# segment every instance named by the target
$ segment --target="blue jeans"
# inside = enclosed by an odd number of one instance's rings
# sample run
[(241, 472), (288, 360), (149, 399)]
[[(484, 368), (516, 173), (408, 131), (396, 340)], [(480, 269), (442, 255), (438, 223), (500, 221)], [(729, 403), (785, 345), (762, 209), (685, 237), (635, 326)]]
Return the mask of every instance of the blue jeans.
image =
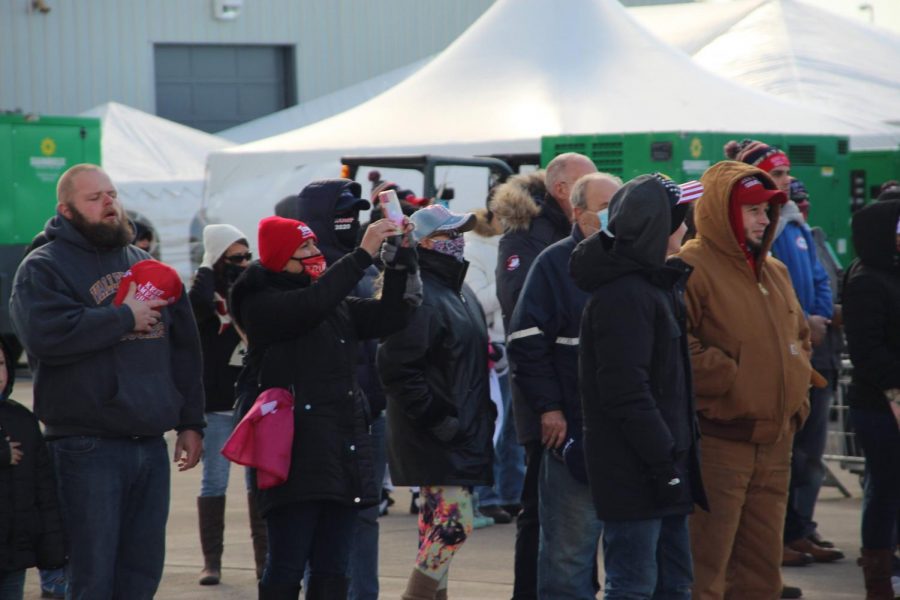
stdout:
[(0, 600), (23, 600), (26, 571), (26, 569), (14, 571), (0, 571)]
[(655, 519), (628, 521), (605, 521), (603, 544), (606, 579), (605, 600), (690, 600), (693, 580), (692, 560), (686, 514)]
[[(379, 506), (376, 505), (359, 511), (357, 516), (350, 555), (348, 600), (377, 600), (379, 593), (378, 570), (378, 556), (379, 526), (378, 522)], [(385, 430), (385, 418), (382, 413), (371, 423), (370, 434), (373, 450), (376, 485), (379, 489), (383, 481), (386, 467)]]
[(784, 533), (784, 543), (790, 543), (808, 537), (816, 531), (817, 525), (813, 519), (815, 507), (825, 474), (825, 470), (822, 460), (827, 440), (829, 414), (834, 394), (833, 386), (836, 374), (832, 369), (821, 373), (829, 381), (826, 388), (811, 388), (810, 393), (811, 411), (802, 429), (796, 433), (793, 444), (790, 486)]
[(162, 575), (165, 551), (165, 534), (170, 494), (170, 468), (166, 443), (162, 436), (138, 439), (77, 436), (53, 440), (49, 444), (54, 459), (61, 511), (71, 551), (66, 573), (68, 583), (67, 598), (71, 600), (105, 600), (114, 598), (151, 599), (156, 592)]
[(233, 430), (233, 416), (209, 412), (205, 414), (207, 425), (204, 431), (201, 487), (200, 496), (205, 497), (225, 496), (228, 485), (231, 463), (221, 454), (221, 450)]
[(603, 523), (597, 517), (588, 485), (579, 482), (572, 476), (564, 463), (552, 453), (545, 451), (541, 464), (539, 488), (539, 505), (540, 537), (538, 557), (538, 597), (559, 600), (593, 600), (599, 590), (595, 586), (595, 575), (598, 545), (603, 531)]
[(53, 593), (60, 592), (64, 593), (66, 584), (65, 577), (65, 568), (57, 568), (59, 569), (45, 570), (39, 570), (40, 582), (42, 591), (49, 591)]
[(864, 494), (862, 512), (862, 546), (868, 549), (894, 549), (897, 543), (897, 520), (900, 509), (900, 479), (897, 466), (900, 462), (900, 431), (896, 420), (891, 412), (882, 412), (850, 408), (850, 417), (853, 428), (866, 456)]
[(358, 511), (355, 507), (348, 507), (332, 501), (308, 501), (295, 503), (273, 509), (266, 517), (268, 536), (268, 551), (262, 583), (266, 585), (300, 585), (308, 561), (311, 577), (347, 577), (351, 542)]
[(475, 486), (475, 492), (478, 497), (478, 506), (520, 504), (525, 474), (525, 456), (524, 449), (517, 441), (511, 403), (511, 394), (508, 374), (499, 377), (504, 416), (503, 427), (499, 434), (494, 452), (493, 470), (495, 482), (493, 486)]

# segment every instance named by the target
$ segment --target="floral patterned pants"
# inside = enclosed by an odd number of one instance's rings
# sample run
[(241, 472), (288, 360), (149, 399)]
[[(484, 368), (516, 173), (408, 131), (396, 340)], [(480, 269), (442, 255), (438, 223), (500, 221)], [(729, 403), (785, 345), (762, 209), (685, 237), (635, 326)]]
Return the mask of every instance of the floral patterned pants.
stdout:
[(421, 491), (422, 506), (419, 515), (419, 549), (416, 559), (416, 568), (428, 576), (441, 582), (439, 589), (445, 588), (451, 559), (472, 531), (473, 517), (472, 495), (468, 489), (460, 486), (422, 486)]

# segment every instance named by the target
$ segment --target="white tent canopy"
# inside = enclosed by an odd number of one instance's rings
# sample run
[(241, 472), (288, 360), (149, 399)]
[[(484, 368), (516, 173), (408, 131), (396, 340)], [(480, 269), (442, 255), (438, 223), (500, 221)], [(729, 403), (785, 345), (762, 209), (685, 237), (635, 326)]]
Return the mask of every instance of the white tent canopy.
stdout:
[(717, 37), (693, 52), (695, 62), (719, 75), (784, 99), (793, 100), (835, 115), (855, 115), (900, 128), (900, 36), (886, 30), (848, 19), (795, 0), (768, 0), (748, 12), (738, 21), (722, 29)]
[(665, 42), (691, 55), (698, 51), (738, 23), (767, 0), (737, 0), (730, 2), (698, 2), (641, 6), (626, 9), (639, 23)]
[(101, 118), (101, 162), (116, 186), (125, 209), (139, 213), (147, 219), (159, 235), (161, 259), (175, 268), (184, 279), (190, 275), (189, 247), (188, 242), (190, 220), (199, 209), (202, 200), (206, 158), (210, 151), (223, 149), (233, 144), (226, 140), (111, 101), (81, 114)]
[[(731, 83), (696, 65), (687, 55), (670, 47), (638, 24), (616, 0), (569, 0), (562, 4), (549, 0), (500, 0), (441, 54), (397, 86), (360, 106), (298, 130), (211, 154), (206, 193), (211, 218), (227, 218), (227, 206), (265, 193), (266, 206), (258, 208), (260, 217), (270, 211), (272, 202), (308, 181), (315, 164), (334, 160), (342, 154), (421, 152), (459, 153), (538, 152), (541, 136), (569, 133), (664, 131), (678, 130), (806, 133), (863, 136), (881, 134), (883, 126), (823, 115), (807, 107)], [(327, 175), (336, 175), (336, 165)]]

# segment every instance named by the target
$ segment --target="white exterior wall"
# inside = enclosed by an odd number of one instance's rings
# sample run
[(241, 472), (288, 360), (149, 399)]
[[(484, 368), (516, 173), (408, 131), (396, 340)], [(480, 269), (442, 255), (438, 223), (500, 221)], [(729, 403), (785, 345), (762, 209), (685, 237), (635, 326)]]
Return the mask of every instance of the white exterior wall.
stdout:
[(233, 22), (213, 19), (213, 0), (42, 0), (51, 10), (45, 14), (32, 8), (32, 0), (0, 0), (0, 110), (20, 110), (49, 115), (74, 115), (108, 101), (116, 101), (155, 114), (154, 43), (294, 45), (296, 96), (300, 103), (436, 53), (448, 45), (492, 4), (493, 0), (243, 0), (242, 12)]

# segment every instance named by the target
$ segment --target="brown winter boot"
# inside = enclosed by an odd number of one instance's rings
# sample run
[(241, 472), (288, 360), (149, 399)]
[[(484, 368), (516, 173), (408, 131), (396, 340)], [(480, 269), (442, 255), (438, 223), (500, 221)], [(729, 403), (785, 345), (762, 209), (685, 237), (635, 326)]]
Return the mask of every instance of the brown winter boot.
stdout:
[(866, 591), (867, 591), (866, 600), (894, 600), (894, 594), (891, 581), (892, 567), (892, 557), (893, 553), (891, 549), (871, 549), (861, 548), (861, 556), (856, 563), (863, 568)]
[(256, 574), (257, 580), (261, 580), (266, 559), (267, 551), (267, 530), (265, 520), (259, 515), (256, 496), (256, 492), (248, 492), (248, 508), (252, 542), (254, 554)]
[(406, 590), (401, 597), (401, 600), (436, 600), (437, 588), (440, 582), (430, 577), (418, 569), (414, 568), (408, 582)]
[(221, 575), (221, 559), (223, 551), (225, 496), (202, 497), (197, 498), (201, 547), (204, 558), (204, 566), (199, 581), (200, 585), (215, 585), (220, 583)]

